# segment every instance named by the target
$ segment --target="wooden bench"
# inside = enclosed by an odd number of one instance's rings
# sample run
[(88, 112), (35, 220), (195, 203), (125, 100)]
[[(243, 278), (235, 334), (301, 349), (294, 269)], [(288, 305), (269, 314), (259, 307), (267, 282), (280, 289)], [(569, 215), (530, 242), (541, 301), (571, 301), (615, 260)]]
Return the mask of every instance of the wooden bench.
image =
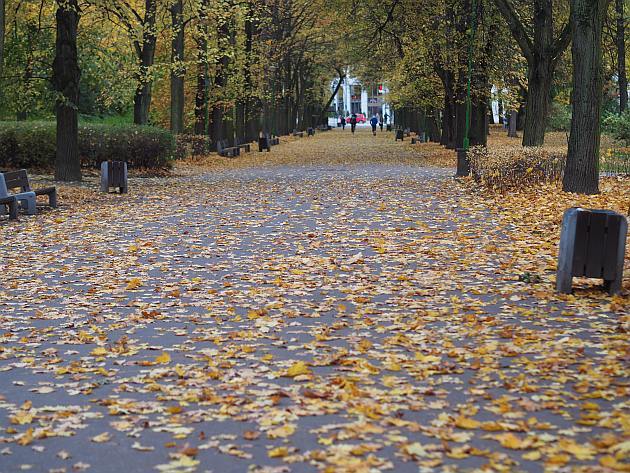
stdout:
[(301, 139), (304, 135), (304, 132), (302, 131), (300, 131), (294, 130), (292, 134), (294, 137), (299, 136)]
[[(57, 192), (55, 187), (51, 187), (41, 188), (33, 190), (31, 188), (26, 170), (22, 169), (17, 171), (7, 172), (3, 173), (4, 181), (7, 191), (11, 191), (14, 189), (20, 189), (20, 194), (25, 194), (33, 192), (36, 196), (48, 196), (48, 202), (50, 207), (57, 208)], [(0, 195), (0, 197), (8, 197), (4, 196)]]
[(616, 294), (621, 291), (622, 286), (626, 239), (628, 228), (627, 220), (622, 215), (612, 211), (571, 208), (566, 211), (563, 218), (558, 260), (556, 286), (557, 292), (571, 294), (573, 277), (600, 278), (604, 280), (604, 288), (612, 295)]
[(249, 142), (245, 142), (244, 139), (236, 138), (235, 144), (235, 148), (236, 147), (245, 151), (246, 152), (250, 152), (251, 150), (251, 145)]
[(3, 211), (0, 211), (0, 215), (1, 214), (7, 211), (4, 208), (8, 209), (9, 215), (10, 220), (18, 220), (18, 200), (13, 196), (9, 197), (4, 197), (0, 198), (0, 204), (3, 208)]
[(110, 187), (117, 188), (122, 195), (128, 192), (128, 172), (127, 163), (123, 161), (105, 161), (101, 163), (101, 179), (100, 190), (104, 193), (109, 193)]
[(217, 152), (220, 156), (227, 157), (235, 157), (240, 155), (240, 147), (229, 147), (226, 139), (217, 141)]

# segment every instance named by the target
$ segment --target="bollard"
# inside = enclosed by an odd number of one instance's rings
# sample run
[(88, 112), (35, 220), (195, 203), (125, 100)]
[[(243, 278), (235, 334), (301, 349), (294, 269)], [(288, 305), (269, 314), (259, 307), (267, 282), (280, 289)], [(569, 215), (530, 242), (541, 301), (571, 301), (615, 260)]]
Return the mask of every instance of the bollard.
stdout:
[(108, 193), (110, 187), (118, 188), (120, 193), (123, 194), (128, 192), (128, 180), (127, 163), (120, 161), (105, 161), (101, 163), (101, 183), (100, 188), (101, 192)]
[(571, 208), (564, 212), (559, 250), (556, 284), (556, 290), (561, 293), (569, 294), (572, 290), (572, 277), (578, 277), (599, 278), (604, 280), (604, 287), (612, 296), (621, 290), (625, 252), (625, 245), (628, 225), (625, 217), (612, 211), (602, 210), (591, 210), (579, 208)]

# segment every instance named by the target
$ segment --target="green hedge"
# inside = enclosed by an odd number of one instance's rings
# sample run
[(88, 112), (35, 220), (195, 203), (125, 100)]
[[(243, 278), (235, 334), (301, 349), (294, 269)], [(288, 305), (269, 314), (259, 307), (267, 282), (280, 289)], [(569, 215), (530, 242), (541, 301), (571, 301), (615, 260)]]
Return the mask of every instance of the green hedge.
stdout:
[(630, 146), (630, 110), (626, 110), (622, 115), (614, 114), (610, 115), (604, 119), (604, 130), (613, 136), (617, 140), (625, 143), (626, 146)]
[[(125, 161), (132, 167), (141, 168), (169, 168), (174, 157), (175, 147), (174, 139), (170, 132), (158, 128), (145, 126), (128, 126), (97, 124), (79, 124), (79, 149), (82, 167), (98, 167), (102, 161), (110, 159)], [(0, 122), (0, 167), (15, 168), (53, 168), (56, 150), (56, 126), (54, 122)]]

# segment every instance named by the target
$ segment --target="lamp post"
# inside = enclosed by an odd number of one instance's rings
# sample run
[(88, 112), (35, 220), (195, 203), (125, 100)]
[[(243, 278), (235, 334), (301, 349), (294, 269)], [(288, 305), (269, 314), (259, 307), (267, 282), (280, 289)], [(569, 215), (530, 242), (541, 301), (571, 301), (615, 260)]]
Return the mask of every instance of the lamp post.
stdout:
[(270, 65), (269, 68), (271, 72), (272, 86), (272, 113), (271, 119), (272, 123), (271, 129), (272, 135), (276, 135), (276, 83), (275, 72), (278, 67), (274, 65)]
[(469, 137), (471, 124), (471, 91), (473, 60), (473, 49), (476, 36), (477, 22), (477, 0), (472, 0), (471, 25), (469, 36), (468, 61), (467, 82), (466, 108), (465, 123), (465, 129), (462, 148), (457, 150), (458, 154), (458, 163), (457, 176), (467, 176), (470, 172), (467, 154), (470, 145), (470, 141)]

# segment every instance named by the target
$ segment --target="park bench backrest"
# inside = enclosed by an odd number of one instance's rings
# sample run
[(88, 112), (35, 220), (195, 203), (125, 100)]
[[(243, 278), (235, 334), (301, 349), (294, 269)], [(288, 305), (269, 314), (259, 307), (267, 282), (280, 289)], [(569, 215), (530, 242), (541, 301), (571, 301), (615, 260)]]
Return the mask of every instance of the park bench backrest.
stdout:
[(110, 187), (126, 187), (125, 178), (125, 163), (121, 161), (111, 161), (108, 167), (108, 181)]
[(573, 277), (602, 278), (606, 280), (615, 279), (617, 266), (616, 261), (619, 236), (623, 217), (613, 212), (607, 211), (577, 212), (576, 233), (578, 237), (575, 241), (573, 260)]
[(20, 188), (21, 192), (30, 192), (30, 187), (26, 170), (17, 170), (19, 171), (4, 172), (4, 179), (7, 190), (11, 190), (16, 188)]

